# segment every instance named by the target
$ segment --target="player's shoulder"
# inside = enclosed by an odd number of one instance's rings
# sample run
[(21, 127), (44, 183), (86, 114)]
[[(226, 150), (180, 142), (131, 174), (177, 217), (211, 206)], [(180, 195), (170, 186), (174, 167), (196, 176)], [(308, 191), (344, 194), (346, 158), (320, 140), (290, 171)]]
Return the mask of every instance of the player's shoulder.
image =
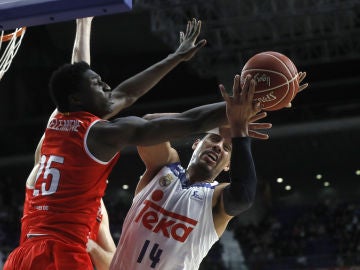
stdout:
[(219, 184), (215, 186), (214, 195), (213, 193), (214, 201), (218, 201), (218, 199), (222, 193), (225, 188), (229, 185), (231, 184), (227, 182), (222, 182), (224, 183), (219, 183)]

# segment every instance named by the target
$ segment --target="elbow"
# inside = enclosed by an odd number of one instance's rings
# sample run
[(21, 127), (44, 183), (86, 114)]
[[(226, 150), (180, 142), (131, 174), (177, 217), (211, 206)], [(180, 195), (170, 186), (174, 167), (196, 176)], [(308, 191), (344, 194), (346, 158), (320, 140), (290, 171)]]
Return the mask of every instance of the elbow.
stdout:
[(243, 201), (237, 200), (239, 201), (227, 201), (226, 204), (224, 200), (224, 205), (225, 211), (228, 215), (233, 216), (237, 216), (244, 212), (248, 210), (252, 207), (253, 203), (253, 201), (249, 201), (241, 200)]
[(251, 208), (254, 202), (253, 200), (251, 201), (245, 202), (243, 203), (241, 208), (241, 212), (248, 210)]

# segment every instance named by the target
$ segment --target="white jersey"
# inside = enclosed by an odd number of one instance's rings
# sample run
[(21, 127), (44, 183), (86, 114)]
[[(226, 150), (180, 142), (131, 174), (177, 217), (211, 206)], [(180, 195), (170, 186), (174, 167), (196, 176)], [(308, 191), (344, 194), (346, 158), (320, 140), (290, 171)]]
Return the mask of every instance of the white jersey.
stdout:
[(191, 270), (198, 269), (201, 262), (212, 246), (219, 238), (215, 230), (212, 213), (212, 200), (215, 184), (205, 183), (189, 184), (184, 168), (177, 162), (164, 167), (160, 171), (145, 188), (134, 197), (132, 205), (123, 224), (123, 228), (116, 252), (111, 264), (110, 270), (130, 270), (151, 269), (174, 270)]

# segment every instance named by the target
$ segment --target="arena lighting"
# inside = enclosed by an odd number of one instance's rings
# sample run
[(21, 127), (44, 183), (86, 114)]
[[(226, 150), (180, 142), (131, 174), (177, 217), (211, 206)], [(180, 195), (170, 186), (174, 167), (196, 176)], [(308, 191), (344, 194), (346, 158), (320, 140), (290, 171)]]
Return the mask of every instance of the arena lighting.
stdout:
[(286, 185), (285, 188), (285, 190), (289, 191), (293, 188), (289, 185)]
[(322, 174), (317, 174), (316, 177), (316, 179), (321, 180), (323, 178)]
[(356, 169), (355, 174), (359, 176), (360, 174), (360, 170), (357, 170)]
[(126, 190), (130, 187), (129, 186), (125, 184), (121, 187), (125, 190)]
[(326, 180), (323, 184), (325, 188), (326, 187), (330, 186), (330, 183), (327, 181)]
[(278, 177), (276, 181), (279, 183), (282, 183), (283, 182), (283, 178), (279, 177), (279, 179)]

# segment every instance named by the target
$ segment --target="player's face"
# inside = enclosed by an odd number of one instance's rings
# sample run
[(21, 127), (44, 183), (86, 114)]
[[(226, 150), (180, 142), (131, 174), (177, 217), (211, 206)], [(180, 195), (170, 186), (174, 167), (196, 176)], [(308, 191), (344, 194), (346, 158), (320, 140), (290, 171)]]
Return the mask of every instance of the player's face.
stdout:
[(111, 97), (111, 89), (106, 83), (102, 81), (100, 76), (92, 70), (90, 69), (83, 74), (84, 79), (81, 85), (80, 97), (83, 109), (97, 116), (101, 117), (111, 112), (111, 104), (112, 106)]
[(208, 134), (200, 141), (195, 145), (196, 147), (192, 156), (190, 163), (195, 164), (200, 168), (202, 168), (203, 172), (208, 174), (208, 177), (213, 178), (217, 176), (220, 172), (224, 170), (228, 170), (230, 161), (232, 146), (230, 142), (226, 140), (221, 136), (216, 134)]

